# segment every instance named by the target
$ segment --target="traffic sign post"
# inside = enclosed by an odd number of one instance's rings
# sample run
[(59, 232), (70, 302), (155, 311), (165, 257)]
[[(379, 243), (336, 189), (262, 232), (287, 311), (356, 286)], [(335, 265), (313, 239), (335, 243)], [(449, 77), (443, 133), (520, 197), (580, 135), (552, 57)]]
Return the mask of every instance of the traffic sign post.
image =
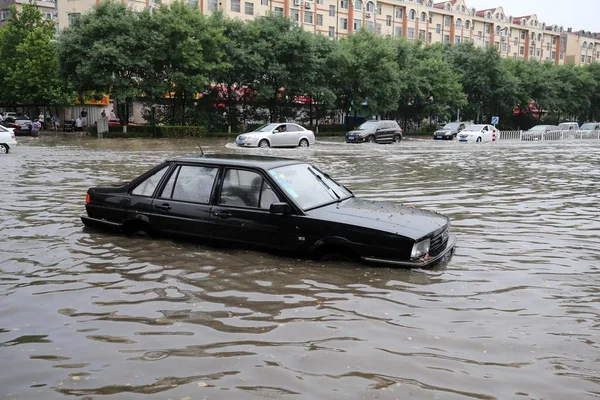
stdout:
[(495, 125), (499, 123), (499, 117), (497, 116), (493, 116), (491, 120), (491, 124), (495, 126)]

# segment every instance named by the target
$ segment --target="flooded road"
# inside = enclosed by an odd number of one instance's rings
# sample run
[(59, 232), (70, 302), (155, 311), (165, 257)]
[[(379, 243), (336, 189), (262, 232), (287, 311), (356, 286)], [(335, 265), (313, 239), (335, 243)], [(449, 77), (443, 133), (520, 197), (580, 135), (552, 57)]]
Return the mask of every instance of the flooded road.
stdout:
[(348, 145), (335, 138), (322, 140), (309, 149), (238, 149), (228, 140), (202, 140), (204, 152), (265, 154), (302, 158), (330, 173), (361, 197), (413, 205), (448, 214), (459, 243), (456, 252), (446, 267), (429, 270), (369, 268), (351, 264), (314, 262), (245, 251), (222, 250), (178, 241), (116, 235), (84, 229), (79, 217), (84, 210), (85, 192), (89, 186), (127, 181), (170, 156), (197, 154), (196, 141), (117, 140), (21, 138), (18, 149), (0, 158), (3, 179), (0, 200), (0, 399), (144, 399), (437, 399), (470, 398), (579, 399), (600, 397), (600, 143), (587, 141), (469, 144), (414, 139), (395, 145)]

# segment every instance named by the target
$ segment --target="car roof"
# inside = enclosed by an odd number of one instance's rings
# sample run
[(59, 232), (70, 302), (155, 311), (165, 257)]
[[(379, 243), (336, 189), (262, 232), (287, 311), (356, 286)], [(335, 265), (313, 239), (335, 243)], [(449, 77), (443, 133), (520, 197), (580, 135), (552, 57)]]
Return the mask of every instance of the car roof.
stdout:
[(253, 155), (231, 154), (213, 154), (211, 155), (202, 155), (188, 156), (169, 159), (166, 162), (182, 162), (191, 163), (214, 164), (227, 166), (256, 167), (267, 170), (278, 167), (296, 164), (306, 163), (301, 160), (280, 157), (276, 157)]

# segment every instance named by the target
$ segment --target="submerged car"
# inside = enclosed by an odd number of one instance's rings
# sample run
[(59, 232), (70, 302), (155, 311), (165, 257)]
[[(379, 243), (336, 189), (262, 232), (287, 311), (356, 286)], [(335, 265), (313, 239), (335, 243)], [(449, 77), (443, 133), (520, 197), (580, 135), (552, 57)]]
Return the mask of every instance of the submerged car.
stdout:
[(32, 121), (23, 117), (8, 117), (4, 119), (3, 124), (5, 127), (13, 129), (14, 134), (17, 136), (27, 136), (31, 135), (32, 125)]
[(127, 183), (117, 186), (93, 187), (86, 192), (86, 212), (80, 219), (88, 227), (109, 229), (124, 232), (144, 232), (195, 238), (211, 243), (229, 244), (324, 260), (353, 260), (392, 266), (413, 267), (424, 267), (450, 258), (457, 238), (450, 233), (450, 221), (448, 217), (432, 212), (395, 204), (365, 200), (355, 197), (350, 190), (313, 165), (300, 160), (244, 155), (202, 155), (167, 160)]
[(372, 143), (386, 143), (401, 142), (403, 132), (397, 122), (392, 120), (372, 120), (365, 122), (355, 129), (346, 133), (345, 139), (346, 143), (361, 143), (365, 142)]
[(563, 132), (558, 126), (554, 125), (537, 125), (526, 131), (521, 134), (521, 140), (524, 141), (552, 140), (559, 140), (563, 138)]
[(574, 138), (590, 139), (591, 138), (600, 139), (600, 123), (593, 122), (591, 123), (584, 123), (574, 134)]
[(471, 125), (465, 128), (458, 136), (459, 142), (495, 142), (500, 140), (500, 132), (492, 125), (480, 124), (478, 125)]
[(452, 122), (445, 125), (440, 129), (436, 130), (433, 135), (434, 140), (452, 140), (456, 138), (458, 134), (463, 131), (468, 124), (464, 122)]
[(17, 146), (17, 143), (13, 129), (4, 127), (0, 125), (0, 154), (5, 154), (9, 153), (11, 149)]
[(259, 147), (263, 148), (272, 147), (308, 147), (315, 143), (315, 139), (314, 132), (294, 123), (269, 123), (258, 128), (254, 131), (245, 133), (240, 135), (236, 138), (236, 145), (243, 147)]

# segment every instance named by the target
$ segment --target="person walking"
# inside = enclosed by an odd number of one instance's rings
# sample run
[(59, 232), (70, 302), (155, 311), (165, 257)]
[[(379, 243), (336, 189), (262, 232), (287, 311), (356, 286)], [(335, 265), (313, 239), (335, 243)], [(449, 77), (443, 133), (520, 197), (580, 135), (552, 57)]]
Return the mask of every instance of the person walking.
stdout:
[(77, 132), (80, 132), (80, 137), (84, 137), (83, 122), (82, 117), (78, 116), (75, 122), (75, 127)]
[(38, 120), (34, 120), (31, 127), (31, 135), (33, 139), (39, 139), (39, 132), (41, 124), (40, 123)]

